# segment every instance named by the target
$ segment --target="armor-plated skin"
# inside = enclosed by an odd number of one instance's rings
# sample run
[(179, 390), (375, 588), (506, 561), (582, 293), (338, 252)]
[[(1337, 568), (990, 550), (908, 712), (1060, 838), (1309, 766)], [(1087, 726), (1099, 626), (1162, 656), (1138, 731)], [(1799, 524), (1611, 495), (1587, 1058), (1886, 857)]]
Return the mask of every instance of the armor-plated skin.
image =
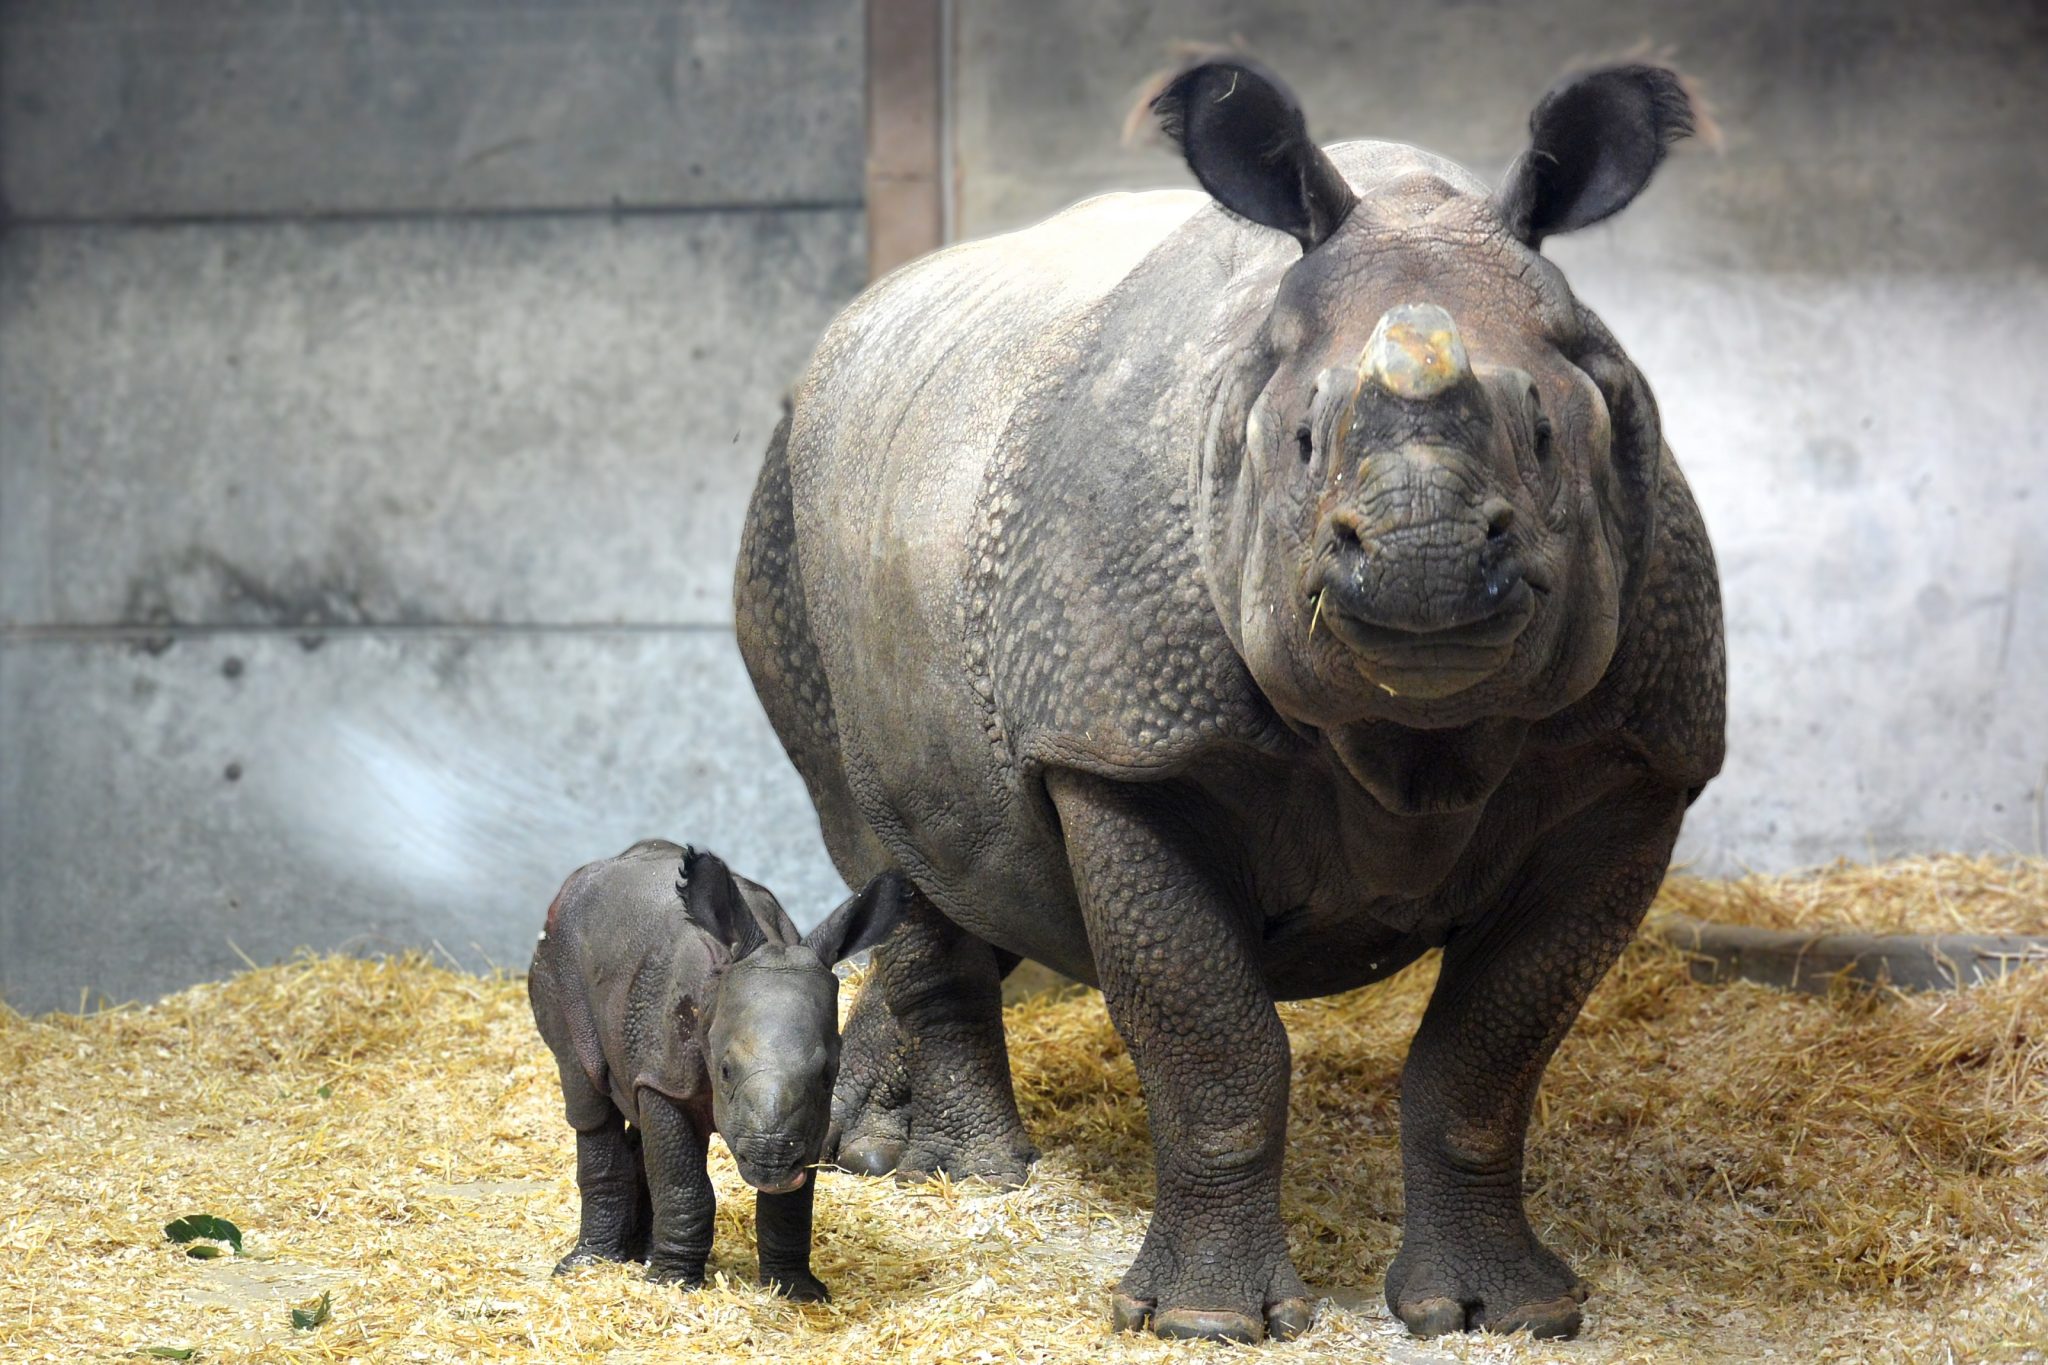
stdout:
[(1287, 89), (1249, 61), (1202, 59), (1173, 77), (1156, 107), (1215, 201), (1193, 192), (1103, 195), (1022, 232), (948, 249), (898, 271), (857, 299), (826, 331), (771, 449), (750, 511), (735, 591), (740, 641), (762, 701), (816, 802), (832, 857), (852, 885), (898, 868), (916, 891), (854, 1012), (828, 1146), (849, 1169), (1023, 1180), (1031, 1155), (1010, 1094), (996, 983), (1023, 956), (1100, 986), (1145, 1087), (1159, 1181), (1152, 1229), (1113, 1303), (1119, 1326), (1248, 1339), (1305, 1328), (1309, 1309), (1277, 1216), (1289, 1052), (1273, 1001), (1349, 990), (1444, 947), (1442, 977), (1403, 1074), (1405, 1230), (1386, 1293), (1410, 1330), (1577, 1330), (1584, 1287), (1530, 1230), (1520, 1202), (1523, 1133), (1544, 1064), (1654, 896), (1685, 807), (1720, 767), (1723, 688), (1718, 588), (1707, 540), (1639, 373), (1537, 248), (1543, 235), (1606, 217), (1632, 198), (1691, 115), (1677, 78), (1657, 67), (1613, 68), (1558, 87), (1532, 115), (1533, 144), (1497, 195), (1460, 168), (1412, 148), (1364, 141), (1315, 150)]
[(895, 925), (904, 901), (897, 877), (879, 876), (802, 938), (768, 889), (733, 873), (716, 857), (661, 840), (648, 840), (571, 875), (551, 905), (527, 978), (535, 1022), (557, 1061), (568, 1121), (577, 1134), (581, 1224), (577, 1246), (555, 1267), (558, 1275), (589, 1261), (646, 1259), (651, 1279), (700, 1286), (712, 1239), (713, 1195), (706, 1167), (709, 1137), (723, 1135), (743, 1179), (755, 1188), (760, 1282), (803, 1302), (830, 1298), (808, 1267), (815, 1183), (808, 1175), (823, 1149), (839, 1057), (836, 961), (879, 941)]

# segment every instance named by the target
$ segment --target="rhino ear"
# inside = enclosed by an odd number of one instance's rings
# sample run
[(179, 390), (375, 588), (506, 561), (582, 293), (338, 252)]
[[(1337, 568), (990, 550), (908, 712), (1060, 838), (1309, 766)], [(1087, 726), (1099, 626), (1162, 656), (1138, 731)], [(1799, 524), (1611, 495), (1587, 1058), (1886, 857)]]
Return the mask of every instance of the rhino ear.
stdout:
[(906, 906), (909, 888), (899, 873), (889, 872), (872, 879), (867, 886), (831, 912), (802, 940), (829, 966), (883, 941), (899, 922)]
[(1294, 93), (1278, 78), (1244, 56), (1208, 52), (1155, 80), (1150, 98), (1141, 102), (1180, 151), (1201, 185), (1221, 204), (1246, 219), (1291, 233), (1308, 252), (1330, 236), (1357, 200), (1341, 173), (1308, 136), (1304, 114)]
[(801, 936), (777, 898), (765, 887), (743, 876), (735, 874), (734, 878), (743, 900), (763, 934), (765, 941), (786, 947), (800, 943)]
[(734, 958), (743, 957), (765, 942), (765, 935), (728, 866), (714, 854), (688, 846), (684, 852), (675, 889), (690, 919), (722, 944), (729, 947)]
[(1507, 229), (1529, 246), (1537, 247), (1544, 237), (1599, 222), (1624, 208), (1645, 187), (1670, 145), (1700, 129), (1712, 131), (1687, 81), (1673, 69), (1653, 64), (1629, 64), (1593, 70), (1564, 79), (1543, 96), (1530, 115), (1531, 144), (1513, 163), (1494, 201)]

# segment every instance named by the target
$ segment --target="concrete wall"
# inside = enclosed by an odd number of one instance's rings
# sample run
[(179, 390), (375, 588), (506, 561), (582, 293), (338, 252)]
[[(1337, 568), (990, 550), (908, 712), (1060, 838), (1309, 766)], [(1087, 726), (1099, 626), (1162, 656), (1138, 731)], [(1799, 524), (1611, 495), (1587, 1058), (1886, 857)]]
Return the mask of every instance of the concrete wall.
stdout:
[[(779, 888), (803, 922), (839, 894), (804, 797), (753, 701), (731, 642), (726, 589), (745, 498), (785, 382), (863, 271), (860, 0), (309, 0), (15, 0), (0, 15), (0, 755), (0, 996), (31, 1010), (154, 993), (295, 949), (439, 944), (467, 965), (522, 963), (544, 903), (568, 868), (651, 832), (708, 842)], [(2048, 559), (2035, 532), (2048, 491), (2048, 333), (2042, 11), (2023, 2), (1388, 6), (1345, 0), (955, 2), (945, 135), (963, 236), (1024, 222), (1101, 187), (1185, 182), (1169, 156), (1115, 141), (1130, 95), (1172, 39), (1245, 35), (1302, 90), (1318, 134), (1413, 140), (1493, 174), (1517, 151), (1529, 102), (1571, 58), (1658, 38), (1707, 81), (1729, 135), (1725, 156), (1681, 155), (1628, 215), (1553, 248), (1650, 374), (1723, 558), (1735, 693), (1730, 769), (1693, 814), (1685, 851), (1715, 871), (1929, 847), (2038, 847), (2039, 785), (2048, 762)]]
[(1115, 133), (1144, 74), (1176, 39), (1221, 41), (1238, 32), (1299, 90), (1318, 138), (1380, 137), (1422, 145), (1495, 177), (1524, 143), (1528, 107), (1574, 60), (1656, 40), (1703, 81), (1727, 135), (1724, 155), (1678, 154), (1642, 199), (1615, 220), (1547, 247), (1652, 380), (1669, 437), (1703, 506), (1723, 570), (1732, 690), (1728, 767), (1691, 815), (1680, 855), (1715, 873), (1941, 848), (2041, 851), (2041, 788), (2048, 767), (2048, 383), (2048, 9), (2027, 0), (1831, 0), (1795, 5), (1716, 0), (1688, 4), (1398, 5), (1329, 0), (999, 3), (962, 0), (955, 81), (959, 222), (970, 236), (1017, 225), (1102, 188), (1189, 183), (1167, 152), (1118, 146)]
[(786, 387), (828, 316), (863, 282), (861, 28), (859, 0), (455, 3), (19, 0), (0, 14), (0, 621), (0, 996), (26, 1010), (151, 994), (307, 947), (441, 946), (466, 965), (523, 965), (548, 899), (568, 869), (652, 833), (709, 843), (777, 886), (805, 922), (840, 894), (807, 801), (752, 697), (730, 637), (730, 572), (746, 497)]

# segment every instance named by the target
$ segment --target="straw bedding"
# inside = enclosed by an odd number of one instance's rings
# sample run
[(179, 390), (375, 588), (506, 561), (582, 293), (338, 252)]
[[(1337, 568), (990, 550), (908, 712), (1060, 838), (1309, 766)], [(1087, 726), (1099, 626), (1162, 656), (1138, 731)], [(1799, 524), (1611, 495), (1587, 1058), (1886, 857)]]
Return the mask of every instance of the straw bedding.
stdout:
[[(1787, 996), (1749, 985), (1694, 985), (1675, 951), (1645, 941), (1604, 982), (1550, 1070), (1530, 1143), (1530, 1210), (1539, 1231), (1595, 1285), (1584, 1337), (1573, 1344), (1479, 1337), (1409, 1343), (1378, 1300), (1400, 1227), (1395, 1079), (1434, 970), (1427, 962), (1365, 991), (1285, 1009), (1296, 1069), (1284, 1212), (1299, 1268), (1324, 1299), (1314, 1331), (1297, 1343), (1241, 1348), (1106, 1337), (1106, 1294), (1141, 1237), (1150, 1193), (1149, 1156), (1133, 1070), (1091, 992), (1017, 1004), (1007, 1014), (1021, 1107), (1046, 1156), (1023, 1192), (823, 1178), (815, 1265), (837, 1302), (801, 1309), (752, 1288), (751, 1202), (719, 1149), (718, 1284), (694, 1295), (644, 1283), (634, 1268), (599, 1267), (551, 1281), (546, 1270), (574, 1238), (573, 1147), (518, 979), (462, 976), (419, 960), (306, 959), (190, 990), (152, 1007), (32, 1019), (0, 1013), (0, 1360), (101, 1360), (152, 1347), (196, 1348), (196, 1359), (969, 1361), (1340, 1360), (1358, 1361), (2043, 1360), (2048, 1328), (2048, 972), (2030, 971), (1953, 996)], [(1674, 880), (1663, 906), (1676, 913), (1786, 927), (2048, 930), (2048, 863), (1929, 859), (1732, 884)], [(203, 1210), (241, 1224), (246, 1255), (194, 1261), (161, 1235), (166, 1220)], [(294, 1331), (288, 1309), (331, 1294), (331, 1320)]]

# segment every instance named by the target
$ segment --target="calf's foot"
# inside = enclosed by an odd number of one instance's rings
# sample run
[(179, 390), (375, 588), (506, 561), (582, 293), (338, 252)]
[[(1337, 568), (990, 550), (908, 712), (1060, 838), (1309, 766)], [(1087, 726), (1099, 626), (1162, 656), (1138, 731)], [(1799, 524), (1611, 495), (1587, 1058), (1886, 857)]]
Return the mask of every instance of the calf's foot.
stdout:
[(800, 1303), (821, 1303), (830, 1301), (831, 1296), (826, 1286), (808, 1271), (764, 1274), (760, 1281), (761, 1285), (790, 1300)]
[(646, 1277), (652, 1283), (674, 1285), (686, 1289), (700, 1289), (705, 1283), (704, 1265), (702, 1261), (692, 1262), (687, 1259), (677, 1259), (656, 1254), (650, 1257)]
[(621, 1263), (631, 1258), (615, 1247), (593, 1246), (580, 1242), (558, 1261), (551, 1272), (556, 1276), (565, 1275), (585, 1265), (613, 1263)]

